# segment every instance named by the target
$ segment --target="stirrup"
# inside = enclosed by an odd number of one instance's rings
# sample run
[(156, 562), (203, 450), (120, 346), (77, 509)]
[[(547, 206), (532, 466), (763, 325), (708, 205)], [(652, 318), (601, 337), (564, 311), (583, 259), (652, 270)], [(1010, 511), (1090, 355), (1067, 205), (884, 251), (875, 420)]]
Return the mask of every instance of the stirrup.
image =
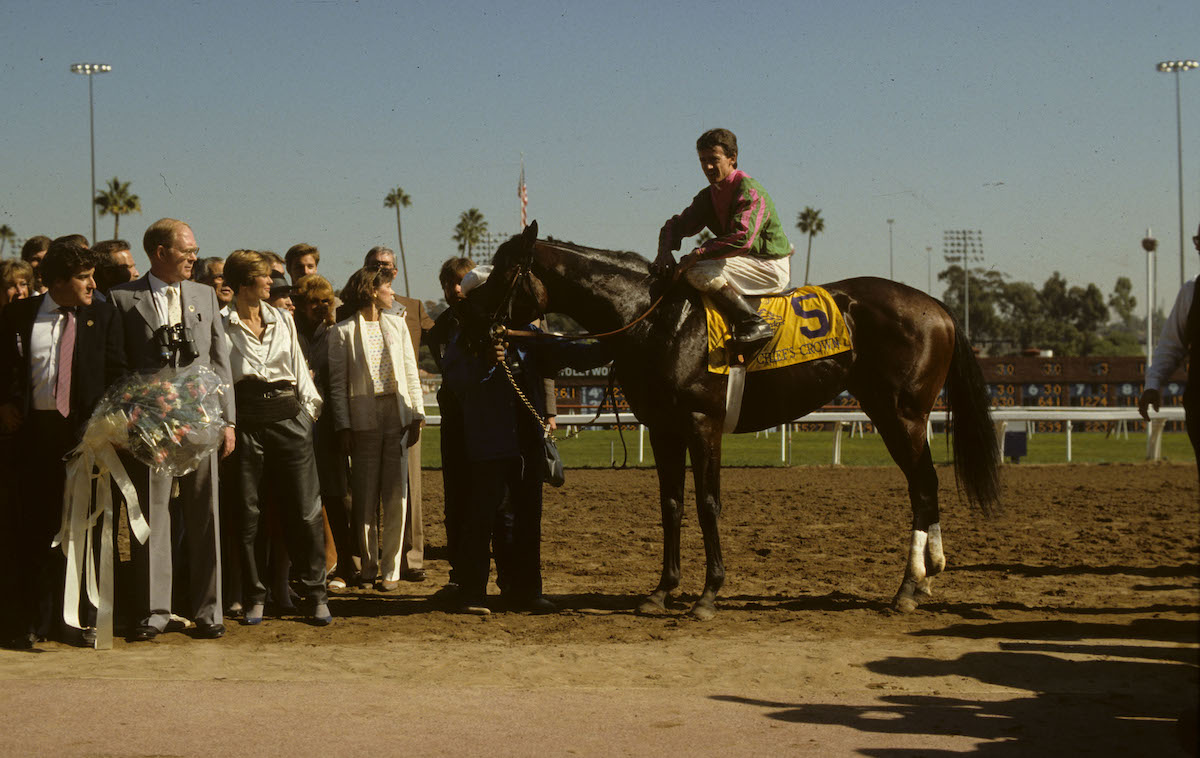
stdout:
[(772, 331), (765, 336), (760, 336), (747, 340), (741, 340), (731, 336), (726, 342), (726, 353), (730, 365), (744, 365), (750, 363), (760, 350), (770, 341), (774, 335)]

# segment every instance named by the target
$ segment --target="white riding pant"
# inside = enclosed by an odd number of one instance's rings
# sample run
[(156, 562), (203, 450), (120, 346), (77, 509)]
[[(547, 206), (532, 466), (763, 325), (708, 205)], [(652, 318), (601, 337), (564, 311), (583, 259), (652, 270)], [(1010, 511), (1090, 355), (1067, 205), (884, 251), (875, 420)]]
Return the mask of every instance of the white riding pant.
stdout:
[(790, 287), (790, 256), (773, 259), (766, 259), (747, 256), (736, 256), (728, 258), (699, 261), (684, 273), (684, 279), (699, 292), (715, 292), (728, 283), (742, 295), (762, 295), (783, 292)]

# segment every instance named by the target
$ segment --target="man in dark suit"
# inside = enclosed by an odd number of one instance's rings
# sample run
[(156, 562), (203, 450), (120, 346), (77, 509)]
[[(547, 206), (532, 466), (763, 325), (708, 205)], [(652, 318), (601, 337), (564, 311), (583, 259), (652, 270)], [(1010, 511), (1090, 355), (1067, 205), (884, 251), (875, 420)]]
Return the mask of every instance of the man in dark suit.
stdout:
[[(122, 318), (126, 360), (131, 370), (154, 371), (169, 366), (208, 365), (228, 387), (222, 399), (223, 419), (226, 425), (219, 455), (225, 457), (234, 450), (234, 409), (228, 345), (213, 288), (189, 280), (199, 250), (192, 230), (185, 222), (164, 218), (149, 226), (142, 241), (151, 266), (148, 275), (110, 290), (109, 296)], [(171, 615), (173, 569), (172, 518), (183, 522), (183, 548), (187, 555), (188, 597), (196, 625), (195, 638), (212, 639), (224, 636), (220, 581), (217, 455), (209, 460), (192, 473), (174, 480), (152, 475), (147, 467), (130, 460), (127, 467), (148, 518), (150, 536), (146, 546), (133, 542), (133, 557), (140, 621), (129, 637), (133, 641), (149, 641), (164, 631)], [(167, 503), (176, 484), (179, 492), (171, 508)]]
[[(61, 550), (49, 547), (60, 525), (66, 468), (62, 458), (81, 441), (84, 428), (105, 389), (125, 371), (120, 319), (112, 305), (94, 298), (97, 255), (79, 243), (64, 237), (51, 244), (39, 268), (47, 293), (11, 303), (0, 316), (0, 431), (16, 434), (16, 496), (11, 513), (5, 515), (3, 528), (12, 539), (4, 555), (14, 558), (16, 571), (5, 572), (20, 578), (4, 596), (9, 605), (3, 637), (9, 646), (28, 647), (37, 639), (56, 637), (75, 644), (89, 644), (95, 630), (70, 630), (62, 622), (63, 585), (66, 565)], [(94, 609), (85, 603), (84, 623), (94, 620)]]

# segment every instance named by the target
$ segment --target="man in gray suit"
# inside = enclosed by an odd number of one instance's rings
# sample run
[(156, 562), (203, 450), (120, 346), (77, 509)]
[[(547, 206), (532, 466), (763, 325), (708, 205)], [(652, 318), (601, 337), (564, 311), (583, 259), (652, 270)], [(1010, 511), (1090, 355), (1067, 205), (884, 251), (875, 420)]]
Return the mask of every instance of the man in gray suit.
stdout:
[[(110, 298), (122, 316), (127, 364), (131, 370), (154, 371), (169, 366), (185, 367), (194, 363), (209, 366), (229, 388), (232, 384), (227, 340), (213, 288), (189, 280), (199, 250), (190, 226), (179, 220), (163, 218), (148, 227), (142, 243), (151, 263), (148, 275), (111, 289)], [(171, 523), (173, 516), (183, 522), (183, 541), (174, 547), (186, 550), (189, 586), (187, 594), (196, 623), (195, 638), (212, 639), (223, 636), (217, 506), (217, 459), (215, 455), (192, 473), (174, 480), (153, 475), (148, 468), (127, 458), (126, 463), (151, 530), (147, 545), (131, 542), (139, 622), (130, 635), (131, 641), (149, 641), (165, 630), (171, 615), (173, 547)], [(223, 416), (226, 425), (219, 455), (226, 457), (234, 450), (234, 402), (231, 388), (222, 395)], [(172, 508), (168, 505), (176, 484), (178, 495)]]

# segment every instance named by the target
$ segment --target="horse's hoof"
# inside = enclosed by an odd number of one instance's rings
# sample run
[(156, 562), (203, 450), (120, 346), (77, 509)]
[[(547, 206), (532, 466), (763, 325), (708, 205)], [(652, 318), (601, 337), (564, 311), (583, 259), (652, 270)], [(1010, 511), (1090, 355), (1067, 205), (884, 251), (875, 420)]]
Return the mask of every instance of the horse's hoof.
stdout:
[(914, 598), (910, 596), (897, 596), (893, 602), (893, 609), (902, 613), (910, 613), (918, 609), (918, 604)]
[(652, 597), (646, 599), (639, 605), (637, 610), (639, 614), (648, 615), (661, 615), (667, 612), (665, 605), (662, 601)]
[(701, 621), (708, 621), (714, 618), (716, 614), (715, 609), (711, 606), (705, 605), (695, 605), (689, 614), (695, 619)]

